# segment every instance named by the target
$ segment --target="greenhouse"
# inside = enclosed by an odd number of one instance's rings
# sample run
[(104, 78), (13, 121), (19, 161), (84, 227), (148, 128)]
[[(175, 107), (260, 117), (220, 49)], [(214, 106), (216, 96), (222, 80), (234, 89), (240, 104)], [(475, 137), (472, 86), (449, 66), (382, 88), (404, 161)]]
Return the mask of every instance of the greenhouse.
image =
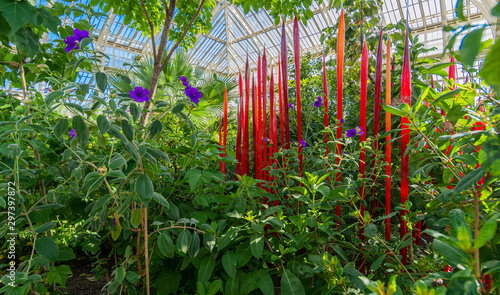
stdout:
[(49, 294), (88, 295), (248, 294), (319, 295), (339, 294), (422, 295), (500, 294), (500, 2), (493, 0), (37, 0), (0, 0), (0, 180), (1, 295)]

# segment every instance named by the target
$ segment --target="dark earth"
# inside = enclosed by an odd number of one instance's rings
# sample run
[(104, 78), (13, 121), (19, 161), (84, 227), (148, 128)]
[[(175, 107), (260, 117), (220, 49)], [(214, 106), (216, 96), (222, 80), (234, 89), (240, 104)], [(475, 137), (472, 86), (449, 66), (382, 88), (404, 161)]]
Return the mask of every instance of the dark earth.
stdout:
[(98, 281), (95, 280), (95, 273), (91, 273), (92, 267), (92, 261), (85, 259), (81, 260), (73, 260), (66, 264), (70, 266), (73, 274), (68, 278), (65, 288), (58, 289), (68, 295), (95, 295), (108, 294), (104, 291), (101, 291), (107, 282), (106, 278), (106, 274), (101, 275)]

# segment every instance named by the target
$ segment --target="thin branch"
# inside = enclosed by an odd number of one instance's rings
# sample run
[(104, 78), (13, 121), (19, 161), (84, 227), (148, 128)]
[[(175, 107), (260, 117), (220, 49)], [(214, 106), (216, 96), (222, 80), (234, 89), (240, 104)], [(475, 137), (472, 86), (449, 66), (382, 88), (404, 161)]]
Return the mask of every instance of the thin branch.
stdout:
[(163, 62), (160, 67), (160, 69), (163, 69), (170, 58), (174, 51), (179, 45), (180, 43), (184, 38), (190, 28), (201, 11), (202, 7), (203, 7), (205, 0), (200, 0), (199, 5), (197, 11), (189, 23), (184, 30), (181, 36), (177, 41), (171, 48), (167, 56)]
[(149, 15), (147, 11), (144, 3), (143, 0), (140, 0), (142, 7), (146, 17), (148, 23), (150, 27), (151, 33), (151, 39), (153, 51), (153, 55), (155, 59), (156, 57), (156, 49), (155, 40), (154, 27), (152, 22), (149, 17)]

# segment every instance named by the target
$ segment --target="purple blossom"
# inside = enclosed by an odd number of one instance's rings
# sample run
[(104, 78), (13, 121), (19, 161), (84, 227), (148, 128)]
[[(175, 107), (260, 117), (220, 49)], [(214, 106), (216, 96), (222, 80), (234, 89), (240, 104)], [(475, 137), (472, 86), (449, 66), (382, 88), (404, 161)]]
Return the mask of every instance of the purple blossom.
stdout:
[(89, 32), (85, 30), (80, 31), (78, 28), (74, 28), (73, 35), (73, 39), (74, 37), (75, 41), (81, 42), (84, 38), (89, 38)]
[(74, 129), (71, 129), (69, 135), (70, 135), (72, 140), (73, 140), (73, 139), (76, 135), (76, 133)]
[(362, 136), (364, 133), (365, 132), (361, 131), (357, 133), (359, 136)]
[(356, 134), (356, 129), (349, 129), (351, 130), (347, 130), (346, 135), (348, 137), (354, 137)]
[(363, 129), (363, 128), (358, 126), (357, 128), (356, 126), (357, 135), (362, 136), (364, 134)]
[(304, 149), (305, 148), (306, 148), (307, 145), (306, 144), (305, 140), (301, 140), (300, 143)]
[(131, 98), (132, 98), (137, 102), (145, 102), (149, 100), (150, 99), (149, 94), (150, 94), (149, 90), (139, 86), (138, 86), (129, 92)]
[(78, 44), (74, 37), (73, 36), (69, 36), (64, 39), (64, 42), (66, 45), (65, 51), (68, 53), (72, 50), (75, 49), (79, 49)]
[(189, 82), (187, 81), (183, 81), (182, 84), (186, 87), (190, 86), (189, 85)]
[(321, 97), (318, 97), (314, 104), (314, 107), (319, 108), (321, 107), (322, 100)]
[(265, 136), (264, 141), (267, 142), (268, 140), (267, 136), (266, 138)]
[(185, 95), (188, 96), (191, 100), (191, 101), (197, 104), (199, 103), (199, 100), (202, 96), (198, 89), (194, 87), (188, 86), (187, 88), (186, 86)]
[(342, 117), (340, 120), (341, 125), (342, 124), (344, 123), (344, 119)]
[(113, 218), (113, 222), (115, 226), (117, 226), (116, 219), (117, 218)]
[(187, 82), (187, 78), (184, 76), (179, 76), (179, 79), (183, 82)]
[(291, 104), (290, 102), (288, 106), (290, 109), (294, 109), (294, 107), (295, 107), (293, 102)]

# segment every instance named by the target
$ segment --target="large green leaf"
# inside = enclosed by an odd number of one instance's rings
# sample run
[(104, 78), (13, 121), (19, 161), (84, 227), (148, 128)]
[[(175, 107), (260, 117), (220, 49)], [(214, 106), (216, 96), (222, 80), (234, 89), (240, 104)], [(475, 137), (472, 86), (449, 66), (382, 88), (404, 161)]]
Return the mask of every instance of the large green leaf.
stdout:
[(291, 272), (289, 270), (285, 269), (281, 276), (281, 282), (280, 287), (281, 285), (282, 294), (297, 295), (304, 295), (306, 294), (303, 286), (301, 281)]
[[(469, 67), (473, 66), (475, 60), (480, 50), (481, 46), (481, 40), (484, 28), (484, 27), (475, 30), (471, 32), (466, 36), (464, 38), (460, 47), (460, 59), (463, 64)], [(458, 1), (464, 1), (460, 0)]]
[(465, 265), (463, 264), (467, 264), (468, 259), (467, 254), (463, 251), (437, 239), (435, 239), (432, 244), (433, 246), (442, 257), (450, 264), (454, 266), (456, 266), (460, 264)]
[(498, 215), (495, 215), (486, 221), (484, 225), (481, 228), (479, 234), (476, 239), (474, 245), (475, 249), (479, 248), (483, 246), (490, 240), (494, 237), (497, 229), (498, 221)]
[(200, 239), (198, 233), (194, 232), (191, 239), (191, 244), (190, 244), (188, 252), (191, 257), (194, 258), (196, 257), (199, 251), (200, 247)]
[(96, 83), (100, 91), (101, 90), (102, 92), (106, 92), (105, 91), (107, 87), (107, 76), (105, 73), (101, 72), (97, 72), (95, 76), (96, 80)]
[[(274, 285), (272, 279), (270, 275), (266, 269), (259, 269), (253, 273), (253, 277), (258, 287), (264, 295), (271, 295), (275, 294), (274, 291)], [(286, 294), (288, 293), (283, 293)]]
[(213, 255), (209, 255), (203, 259), (202, 260), (199, 267), (198, 274), (198, 281), (201, 282), (208, 282), (213, 273), (215, 266), (215, 262), (212, 256)]
[(136, 181), (135, 190), (137, 195), (144, 204), (148, 204), (149, 202), (153, 197), (154, 190), (152, 182), (146, 174), (140, 174)]
[(469, 188), (475, 184), (477, 185), (477, 183), (486, 173), (486, 171), (481, 167), (478, 168), (470, 172), (461, 179), (460, 180), (454, 190), (456, 192), (461, 192)]
[(239, 276), (235, 276), (234, 278), (230, 278), (227, 280), (226, 281), (225, 290), (225, 294), (231, 295), (235, 295), (239, 293), (239, 283), (240, 279)]
[(180, 234), (177, 240), (177, 243), (176, 243), (179, 250), (180, 251), (186, 254), (190, 246), (191, 240), (191, 234), (187, 229), (183, 229)]
[(207, 295), (214, 295), (218, 293), (218, 292), (222, 287), (222, 281), (219, 279), (211, 283), (208, 289)]
[(134, 134), (134, 130), (132, 126), (129, 122), (128, 120), (124, 119), (121, 121), (121, 125), (123, 133), (128, 140), (131, 141), (133, 140)]
[(498, 39), (490, 49), (483, 64), (479, 74), (484, 80), (488, 85), (492, 86), (497, 93), (500, 93), (500, 70), (499, 72), (500, 66), (500, 39)]
[(161, 253), (165, 256), (169, 258), (173, 258), (175, 251), (175, 247), (173, 242), (169, 235), (166, 233), (161, 233), (158, 238), (158, 247)]
[(202, 177), (202, 173), (200, 170), (196, 169), (191, 169), (185, 174), (185, 178), (186, 178), (190, 186), (192, 192), (202, 184), (203, 184), (204, 181)]
[(103, 115), (99, 115), (97, 119), (97, 124), (99, 129), (102, 135), (108, 132), (110, 128), (110, 124), (107, 118)]
[(262, 256), (264, 245), (264, 236), (262, 235), (253, 235), (250, 240), (251, 248), (251, 253), (255, 256), (253, 257), (259, 258)]
[(21, 2), (9, 0), (0, 0), (0, 12), (5, 19), (8, 23), (13, 33), (17, 32), (21, 27), (29, 23), (37, 24), (37, 14), (34, 7), (30, 5), (28, 1), (21, 1)]
[(237, 269), (236, 270), (237, 265), (237, 261), (235, 256), (233, 252), (231, 251), (229, 251), (223, 256), (222, 261), (223, 267), (226, 272), (231, 278), (235, 278)]
[(54, 134), (58, 137), (62, 136), (67, 130), (69, 125), (68, 120), (64, 118), (62, 119), (60, 119), (54, 127)]
[(58, 253), (59, 251), (58, 246), (55, 241), (48, 237), (41, 237), (36, 240), (35, 245), (35, 249), (38, 253), (46, 258), (51, 261), (55, 261), (57, 259)]

